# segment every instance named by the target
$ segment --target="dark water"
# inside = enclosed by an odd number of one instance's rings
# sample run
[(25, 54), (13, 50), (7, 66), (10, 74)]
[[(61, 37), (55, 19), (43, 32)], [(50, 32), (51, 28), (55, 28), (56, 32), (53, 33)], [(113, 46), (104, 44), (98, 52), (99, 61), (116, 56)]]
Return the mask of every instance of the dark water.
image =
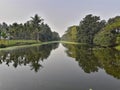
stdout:
[(38, 46), (34, 47), (24, 48), (14, 50), (6, 51), (0, 51), (0, 90), (88, 90), (91, 88), (94, 90), (120, 90), (120, 52), (116, 50), (109, 48), (90, 48), (87, 46), (76, 45), (64, 44), (49, 44), (47, 45)]

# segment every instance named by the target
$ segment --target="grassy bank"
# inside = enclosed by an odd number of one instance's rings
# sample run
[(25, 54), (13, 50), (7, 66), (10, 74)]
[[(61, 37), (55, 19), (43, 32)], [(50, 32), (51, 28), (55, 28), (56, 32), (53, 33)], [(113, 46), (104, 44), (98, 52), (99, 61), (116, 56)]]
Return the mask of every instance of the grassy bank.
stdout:
[(40, 40), (39, 42), (35, 40), (0, 40), (0, 48), (11, 47), (11, 46), (15, 46), (28, 45), (33, 44), (40, 43)]
[(34, 40), (11, 40), (7, 41), (7, 40), (4, 41), (0, 40), (0, 51), (3, 50), (8, 50), (20, 48), (28, 47), (41, 45), (53, 43), (60, 43), (71, 44), (75, 44), (86, 45), (84, 44), (83, 44), (75, 42), (61, 41), (54, 41), (42, 42)]
[(38, 44), (43, 44), (56, 43), (61, 43), (70, 44), (74, 44), (87, 45), (84, 43), (75, 42), (63, 41), (54, 41), (42, 42), (34, 40), (0, 40), (0, 48), (4, 48), (14, 46), (21, 46), (25, 45)]
[(74, 42), (64, 41), (59, 41), (60, 43), (71, 44), (75, 44), (86, 45), (85, 43)]
[[(38, 41), (40, 42), (33, 40), (11, 40), (10, 39), (9, 44), (6, 44), (9, 42), (4, 41), (4, 45), (5, 43), (7, 46), (3, 48), (0, 48), (0, 51), (5, 50), (10, 50), (19, 48), (30, 47), (35, 46), (48, 44), (53, 43), (59, 43), (59, 41), (52, 41), (46, 42), (42, 42)], [(3, 42), (2, 43), (3, 45)], [(1, 44), (1, 43), (0, 42), (0, 44)]]

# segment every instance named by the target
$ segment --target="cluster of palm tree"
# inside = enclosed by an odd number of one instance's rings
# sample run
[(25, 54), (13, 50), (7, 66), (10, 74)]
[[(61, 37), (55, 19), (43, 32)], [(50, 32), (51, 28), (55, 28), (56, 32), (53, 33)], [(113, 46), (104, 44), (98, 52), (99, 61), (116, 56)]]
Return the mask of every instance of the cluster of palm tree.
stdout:
[(43, 41), (49, 41), (61, 39), (59, 38), (59, 34), (56, 32), (52, 32), (50, 27), (46, 24), (44, 24), (43, 19), (39, 16), (37, 15), (39, 14), (35, 14), (35, 16), (30, 18), (32, 19), (30, 20), (25, 23), (21, 23), (19, 24), (15, 22), (15, 23), (8, 25), (4, 22), (3, 24), (0, 24), (0, 39), (7, 39), (22, 40), (20, 39), (25, 40), (35, 40), (40, 41), (38, 40)]

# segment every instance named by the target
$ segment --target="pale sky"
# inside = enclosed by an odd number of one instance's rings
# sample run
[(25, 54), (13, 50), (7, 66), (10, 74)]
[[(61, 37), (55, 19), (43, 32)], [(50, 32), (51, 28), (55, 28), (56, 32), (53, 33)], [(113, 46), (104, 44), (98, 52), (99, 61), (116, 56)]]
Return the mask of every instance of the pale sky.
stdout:
[(52, 31), (57, 31), (61, 35), (66, 31), (69, 26), (74, 25), (78, 25), (80, 21), (83, 18), (88, 14), (92, 14), (94, 15), (101, 16), (101, 19), (106, 19), (106, 20), (111, 17), (113, 17), (117, 15), (120, 15), (120, 0), (0, 0), (0, 22), (13, 23), (13, 22), (24, 23), (28, 20), (30, 20), (30, 17), (33, 16), (35, 15), (33, 14), (37, 14), (43, 18), (45, 23), (46, 23), (51, 27)]

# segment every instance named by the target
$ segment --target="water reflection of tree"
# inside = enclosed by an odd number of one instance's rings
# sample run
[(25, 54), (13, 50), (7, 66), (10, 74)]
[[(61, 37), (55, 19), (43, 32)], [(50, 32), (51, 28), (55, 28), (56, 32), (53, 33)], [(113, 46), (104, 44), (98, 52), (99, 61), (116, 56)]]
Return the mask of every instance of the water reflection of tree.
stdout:
[(120, 79), (120, 51), (114, 50), (116, 49), (108, 48), (91, 48), (87, 46), (79, 45), (68, 45), (64, 44), (65, 47), (67, 48), (65, 52), (66, 52), (69, 57), (75, 58), (75, 59), (79, 64), (79, 65), (86, 73), (97, 72), (99, 68), (103, 68), (106, 72), (106, 73), (115, 77), (116, 78)]
[(111, 75), (116, 78), (120, 79), (120, 51), (114, 50), (116, 49), (108, 48), (103, 48), (95, 50), (94, 51), (94, 55), (97, 57), (99, 62), (100, 62), (101, 66), (101, 68), (103, 68), (106, 72), (107, 74)]
[(67, 55), (73, 58), (75, 58), (75, 59), (79, 64), (79, 66), (85, 71), (83, 72), (89, 73), (93, 72), (97, 72), (98, 70), (99, 62), (98, 64), (97, 59), (94, 55), (92, 51), (92, 49), (85, 45), (63, 45), (68, 49), (66, 51)]
[(54, 43), (56, 44), (50, 44), (38, 46), (34, 47), (24, 48), (17, 49), (8, 51), (1, 51), (0, 54), (0, 64), (5, 63), (9, 66), (10, 64), (14, 64), (13, 65), (16, 69), (17, 67), (22, 65), (26, 66), (27, 65), (31, 67), (31, 70), (34, 70), (36, 73), (42, 66), (40, 63), (40, 61), (44, 61), (43, 60), (48, 58), (49, 57), (52, 50), (58, 48), (58, 43)]

